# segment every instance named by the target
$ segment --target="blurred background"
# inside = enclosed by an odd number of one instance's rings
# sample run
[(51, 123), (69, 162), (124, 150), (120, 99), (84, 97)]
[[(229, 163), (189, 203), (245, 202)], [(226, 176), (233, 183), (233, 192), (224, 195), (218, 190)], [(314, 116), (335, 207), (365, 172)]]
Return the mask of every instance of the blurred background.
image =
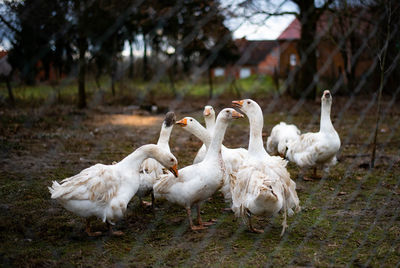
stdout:
[(43, 102), (50, 99), (57, 102), (75, 103), (80, 108), (86, 107), (88, 102), (113, 102), (155, 104), (158, 97), (181, 98), (187, 96), (199, 96), (213, 99), (222, 95), (253, 96), (273, 94), (284, 94), (294, 98), (315, 98), (322, 89), (329, 89), (335, 94), (348, 95), (377, 93), (381, 84), (384, 94), (393, 95), (397, 88), (400, 73), (399, 58), (399, 2), (392, 0), (322, 0), (318, 1), (276, 0), (167, 1), (80, 1), (60, 0), (52, 1), (29, 0), (25, 1), (0, 1), (0, 70), (2, 81), (0, 91), (1, 105), (13, 105), (21, 101)]

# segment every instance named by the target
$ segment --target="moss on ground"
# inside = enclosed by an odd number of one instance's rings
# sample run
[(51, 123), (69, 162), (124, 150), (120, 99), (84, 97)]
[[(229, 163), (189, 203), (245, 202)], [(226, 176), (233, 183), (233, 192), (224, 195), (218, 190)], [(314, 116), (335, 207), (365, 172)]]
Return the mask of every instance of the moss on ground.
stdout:
[[(201, 207), (204, 220), (217, 219), (217, 223), (204, 231), (194, 232), (189, 230), (185, 211), (180, 207), (164, 202), (158, 202), (154, 213), (140, 207), (137, 198), (133, 199), (128, 208), (126, 217), (116, 224), (116, 228), (125, 232), (124, 237), (110, 237), (106, 235), (96, 238), (87, 237), (84, 232), (84, 220), (65, 210), (50, 198), (47, 188), (53, 179), (59, 181), (97, 162), (108, 164), (121, 159), (143, 143), (156, 142), (163, 114), (151, 126), (115, 125), (103, 119), (109, 115), (124, 113), (123, 107), (100, 107), (79, 112), (69, 105), (53, 108), (19, 108), (15, 110), (4, 110), (1, 117), (0, 144), (1, 163), (0, 178), (0, 263), (5, 266), (96, 266), (107, 267), (112, 265), (151, 266), (191, 266), (195, 267), (214, 266), (232, 267), (285, 266), (395, 266), (400, 258), (400, 221), (399, 210), (400, 194), (399, 181), (400, 175), (399, 150), (400, 146), (399, 111), (393, 108), (389, 116), (384, 118), (380, 130), (376, 169), (368, 169), (370, 137), (375, 118), (371, 110), (360, 116), (364, 106), (360, 100), (352, 109), (337, 111), (346, 100), (339, 99), (333, 109), (335, 124), (342, 140), (339, 162), (328, 175), (313, 181), (303, 181), (299, 175), (299, 169), (291, 163), (287, 166), (297, 186), (303, 210), (289, 219), (289, 227), (284, 236), (280, 237), (282, 216), (269, 219), (255, 216), (254, 225), (265, 230), (264, 235), (249, 233), (240, 219), (235, 221), (231, 212), (223, 211), (226, 205), (221, 194), (217, 193)], [(293, 122), (305, 131), (317, 131), (319, 119), (313, 112), (318, 111), (318, 103), (305, 103), (296, 111), (290, 100), (281, 100), (282, 103), (260, 102), (266, 108), (264, 132), (267, 136), (272, 127), (280, 121)], [(201, 143), (176, 126), (171, 141), (171, 148), (179, 160), (180, 167), (190, 164)], [(230, 147), (247, 147), (248, 121), (244, 119), (235, 121), (229, 128), (224, 143)], [(191, 115), (202, 121), (199, 103), (181, 103), (177, 108), (179, 119), (185, 115)], [(93, 223), (93, 229), (106, 232), (106, 226), (98, 220)], [(229, 104), (230, 100), (220, 100), (217, 109)]]

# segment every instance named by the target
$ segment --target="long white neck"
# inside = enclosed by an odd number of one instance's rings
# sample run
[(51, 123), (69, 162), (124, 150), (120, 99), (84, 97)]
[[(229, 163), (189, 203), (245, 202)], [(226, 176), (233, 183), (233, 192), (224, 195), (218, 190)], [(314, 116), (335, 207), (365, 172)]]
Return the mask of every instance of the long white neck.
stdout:
[(204, 128), (200, 123), (196, 123), (193, 127), (184, 127), (184, 129), (188, 131), (194, 135), (204, 143), (207, 149), (208, 149), (211, 143), (211, 136), (207, 129)]
[(168, 127), (165, 126), (165, 123), (163, 123), (162, 126), (160, 133), (159, 139), (158, 140), (157, 145), (161, 146), (162, 148), (169, 151), (170, 153), (169, 141), (170, 137), (173, 127), (173, 125), (172, 125)]
[(215, 114), (211, 114), (211, 115), (205, 117), (205, 122), (207, 130), (210, 134), (211, 135), (212, 135), (215, 125)]
[(329, 132), (333, 130), (334, 130), (334, 128), (332, 124), (330, 116), (331, 110), (331, 102), (326, 101), (322, 101), (321, 109), (320, 128), (320, 132)]
[(221, 146), (228, 124), (227, 120), (225, 120), (221, 117), (218, 117), (214, 128), (213, 135), (211, 141), (211, 143), (207, 151), (207, 153), (204, 159), (205, 160), (211, 160), (219, 157), (221, 150)]
[(134, 152), (127, 156), (118, 163), (116, 165), (123, 167), (123, 170), (131, 170), (135, 175), (135, 173), (139, 174), (140, 167), (143, 161), (148, 158), (153, 158), (155, 155), (157, 150), (157, 146), (152, 144), (148, 144), (150, 145), (145, 145), (140, 147), (134, 151)]
[(250, 125), (250, 131), (249, 146), (248, 151), (250, 155), (265, 154), (267, 154), (263, 146), (262, 134), (263, 124), (263, 115), (260, 107), (258, 105), (256, 110), (255, 108), (252, 113), (246, 114), (248, 116)]

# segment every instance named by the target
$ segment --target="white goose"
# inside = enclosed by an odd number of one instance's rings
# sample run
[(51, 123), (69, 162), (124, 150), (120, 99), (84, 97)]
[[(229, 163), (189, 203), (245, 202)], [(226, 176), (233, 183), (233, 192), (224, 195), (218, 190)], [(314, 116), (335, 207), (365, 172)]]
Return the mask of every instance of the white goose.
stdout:
[[(225, 173), (223, 183), (221, 190), (227, 203), (231, 203), (230, 181), (232, 176), (234, 176), (238, 170), (242, 162), (247, 156), (247, 150), (242, 148), (230, 149), (221, 144), (221, 150), (226, 172)], [(181, 127), (197, 137), (203, 142), (205, 146), (207, 151), (210, 146), (211, 142), (211, 136), (208, 130), (203, 127), (198, 121), (191, 117), (186, 117), (176, 123), (181, 126)]]
[(293, 215), (293, 210), (300, 211), (299, 200), (295, 189), (297, 185), (291, 179), (286, 167), (287, 161), (278, 156), (269, 156), (263, 146), (262, 134), (263, 122), (263, 115), (260, 107), (255, 101), (248, 99), (239, 101), (233, 101), (233, 104), (246, 114), (249, 119), (250, 125), (250, 136), (248, 152), (248, 156), (240, 168), (236, 177), (231, 181), (232, 201), (232, 209), (237, 217), (241, 217), (248, 223), (250, 231), (257, 232), (263, 232), (263, 230), (258, 230), (253, 227), (251, 221), (251, 215), (274, 215), (283, 210), (284, 215), (282, 235), (287, 227), (286, 218), (286, 214)]
[[(212, 106), (208, 105), (204, 107), (204, 109), (203, 114), (206, 126), (206, 128), (208, 132), (210, 137), (213, 135), (213, 131), (215, 124), (215, 111)], [(206, 146), (204, 141), (198, 137), (204, 144), (202, 145), (197, 154), (193, 162), (193, 164), (199, 163), (203, 160), (205, 156), (207, 151)]]
[[(154, 208), (154, 202), (153, 185), (165, 171), (163, 167), (159, 162), (152, 158), (147, 158), (149, 159), (144, 160), (140, 168), (140, 184), (138, 190), (136, 194), (139, 198), (142, 204), (147, 205), (151, 205), (141, 199), (151, 193), (151, 200), (152, 198), (151, 207)], [(166, 115), (162, 125), (159, 138), (157, 144), (159, 146), (167, 152), (171, 153), (169, 145), (169, 141), (172, 130), (176, 120), (175, 114), (172, 112), (168, 112)]]
[(300, 137), (300, 131), (295, 125), (291, 124), (287, 125), (285, 122), (281, 122), (272, 128), (270, 136), (267, 138), (266, 147), (268, 153), (272, 155), (279, 155), (283, 158), (285, 156), (288, 144), (293, 141), (297, 141)]
[[(221, 152), (221, 144), (227, 127), (231, 119), (243, 117), (243, 115), (230, 108), (222, 110), (218, 116), (210, 146), (203, 161), (199, 163), (188, 166), (180, 170), (178, 178), (168, 175), (164, 175), (154, 186), (154, 193), (156, 199), (162, 198), (166, 199), (170, 202), (183, 206), (186, 210), (190, 226), (192, 230), (198, 230), (206, 228), (201, 220), (200, 211), (200, 205), (217, 191), (222, 185), (225, 170)], [(193, 225), (191, 215), (191, 208), (195, 205), (197, 208), (197, 214), (198, 226)]]
[(112, 165), (97, 164), (81, 171), (79, 174), (65, 179), (59, 183), (55, 180), (49, 189), (52, 199), (56, 199), (64, 208), (82, 217), (87, 218), (86, 223), (86, 231), (89, 236), (96, 236), (101, 234), (101, 232), (91, 232), (89, 217), (95, 216), (106, 222), (109, 228), (110, 234), (117, 235), (122, 235), (123, 233), (119, 231), (113, 231), (110, 224), (115, 224), (112, 222), (124, 216), (128, 203), (138, 190), (139, 186), (139, 172), (140, 166), (145, 159), (150, 158), (154, 158), (176, 175), (178, 175), (176, 158), (171, 153), (164, 150), (159, 146), (150, 144), (140, 147), (132, 153), (116, 164)]
[(332, 123), (330, 117), (332, 101), (332, 97), (329, 90), (325, 90), (321, 99), (321, 109), (320, 128), (319, 132), (302, 134), (298, 140), (296, 141), (289, 142), (286, 156), (289, 161), (296, 163), (300, 168), (314, 167), (314, 176), (316, 176), (316, 169), (318, 166), (323, 167), (326, 172), (328, 172), (330, 167), (337, 163), (336, 155), (340, 148), (341, 143), (339, 136)]

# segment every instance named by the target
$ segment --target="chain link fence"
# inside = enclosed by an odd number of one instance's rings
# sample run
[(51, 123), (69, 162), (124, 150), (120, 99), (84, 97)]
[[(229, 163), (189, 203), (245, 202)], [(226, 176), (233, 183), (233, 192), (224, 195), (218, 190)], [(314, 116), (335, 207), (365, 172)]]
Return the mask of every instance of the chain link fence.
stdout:
[[(74, 1), (55, 1), (66, 10), (61, 29), (42, 28), (51, 32), (50, 45), (42, 45), (25, 63), (17, 61), (21, 48), (27, 49), (25, 25), (19, 22), (25, 16), (37, 16), (39, 24), (45, 21), (40, 14), (41, 1), (26, 1), (38, 14), (7, 1), (1, 7), (2, 46), (10, 48), (8, 58), (15, 71), (3, 76), (4, 82), (1, 86), (1, 185), (0, 210), (3, 221), (0, 226), (3, 244), (0, 248), (1, 262), (6, 266), (57, 266), (67, 264), (86, 266), (330, 266), (399, 266), (400, 141), (398, 96), (399, 92), (399, 4), (394, 1), (372, 1), (368, 2), (328, 1), (322, 3), (290, 1), (246, 1), (242, 2), (194, 1), (174, 1), (168, 4), (155, 1), (89, 1), (82, 4)], [(252, 98), (263, 108), (265, 141), (273, 126), (283, 121), (297, 125), (302, 133), (318, 131), (320, 116), (320, 95), (325, 88), (333, 94), (332, 119), (341, 140), (341, 148), (337, 155), (339, 163), (320, 179), (306, 181), (301, 178), (299, 168), (290, 162), (287, 169), (297, 184), (302, 211), (290, 218), (288, 231), (280, 238), (280, 215), (271, 218), (257, 217), (255, 224), (264, 230), (264, 234), (251, 234), (241, 221), (235, 221), (233, 213), (224, 211), (225, 204), (219, 192), (203, 205), (202, 217), (217, 219), (216, 223), (205, 231), (190, 232), (183, 209), (165, 202), (159, 202), (153, 214), (141, 209), (134, 197), (124, 219), (116, 225), (126, 233), (123, 238), (103, 237), (92, 239), (83, 235), (81, 219), (67, 212), (49, 198), (47, 188), (52, 180), (60, 180), (77, 173), (85, 167), (99, 162), (110, 164), (128, 154), (141, 145), (157, 141), (162, 116), (167, 110), (174, 111), (178, 117), (192, 116), (203, 122), (201, 112), (204, 105), (211, 104), (219, 111), (237, 98)], [(232, 38), (232, 33), (249, 20), (264, 24), (273, 16), (297, 13), (296, 17), (279, 38), (266, 42)], [(177, 157), (181, 168), (191, 163), (201, 143), (175, 127), (171, 140), (171, 150)], [(248, 122), (244, 119), (229, 126), (224, 143), (227, 147), (248, 147)], [(89, 107), (82, 110), (75, 107), (82, 95), (76, 93), (81, 76)], [(228, 31), (225, 20), (233, 17), (242, 21)], [(26, 86), (27, 78), (32, 72), (36, 86)], [(44, 18), (51, 14), (60, 17), (60, 10), (53, 10), (49, 13), (43, 8)], [(121, 53), (133, 43), (131, 56), (123, 57)], [(305, 28), (314, 32), (311, 40), (301, 32)], [(60, 43), (63, 51), (59, 59), (57, 50)], [(288, 4), (292, 5), (294, 11), (282, 9)], [(223, 70), (223, 76), (217, 76), (216, 69)]]

